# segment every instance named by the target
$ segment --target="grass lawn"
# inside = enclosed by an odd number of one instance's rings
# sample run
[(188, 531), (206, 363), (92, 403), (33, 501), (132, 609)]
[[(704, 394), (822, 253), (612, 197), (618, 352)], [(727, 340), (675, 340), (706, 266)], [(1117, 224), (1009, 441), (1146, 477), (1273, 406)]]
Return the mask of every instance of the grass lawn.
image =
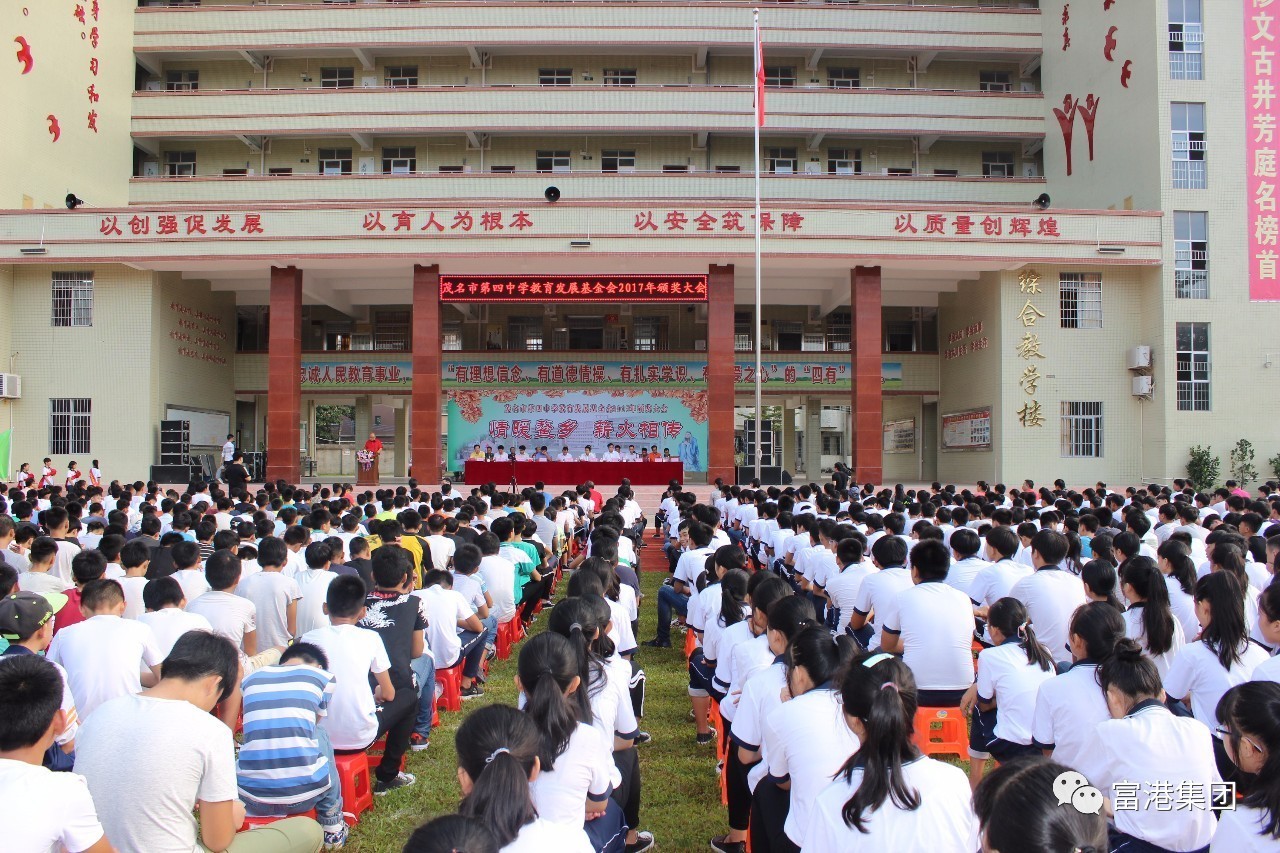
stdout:
[[(640, 726), (654, 736), (650, 743), (640, 747), (643, 787), (641, 828), (654, 832), (658, 847), (668, 851), (706, 849), (709, 838), (727, 831), (726, 813), (719, 800), (714, 748), (694, 746), (694, 727), (688, 720), (687, 673), (681, 647), (682, 634), (673, 630), (673, 649), (643, 649), (637, 655), (648, 677), (645, 716)], [(363, 815), (346, 849), (363, 853), (388, 853), (399, 850), (414, 827), (436, 816), (452, 812), (460, 799), (453, 739), (462, 715), (489, 702), (515, 705), (514, 674), (518, 645), (509, 661), (494, 661), (484, 697), (466, 702), (462, 713), (441, 714), (441, 726), (433, 732), (431, 747), (424, 752), (409, 753), (407, 770), (418, 777), (415, 786), (376, 798), (376, 809)], [(645, 598), (640, 608), (640, 640), (654, 636), (656, 594), (664, 573), (642, 572), (640, 578)], [(547, 620), (545, 611), (532, 628), (536, 632), (543, 629)]]

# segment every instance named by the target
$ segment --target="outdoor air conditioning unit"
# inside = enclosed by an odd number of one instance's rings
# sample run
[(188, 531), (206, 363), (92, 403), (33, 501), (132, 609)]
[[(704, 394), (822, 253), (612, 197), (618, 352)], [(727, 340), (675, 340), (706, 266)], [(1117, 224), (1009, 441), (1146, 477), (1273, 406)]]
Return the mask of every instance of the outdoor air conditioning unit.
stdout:
[(14, 374), (10, 374), (0, 373), (0, 399), (17, 399), (21, 398), (21, 377)]
[(1147, 345), (1141, 345), (1130, 348), (1127, 354), (1127, 369), (1132, 370), (1138, 370), (1152, 367), (1152, 358), (1151, 347)]
[(1132, 395), (1136, 397), (1149, 397), (1153, 394), (1154, 382), (1153, 376), (1140, 375), (1131, 377), (1131, 381)]

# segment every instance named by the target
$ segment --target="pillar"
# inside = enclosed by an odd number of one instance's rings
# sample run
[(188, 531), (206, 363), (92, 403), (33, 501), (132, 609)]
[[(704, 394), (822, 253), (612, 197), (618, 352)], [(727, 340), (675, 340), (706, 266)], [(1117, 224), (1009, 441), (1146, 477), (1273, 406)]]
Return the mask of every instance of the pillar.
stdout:
[(438, 483), (441, 476), (443, 457), (441, 445), (441, 416), (443, 408), (441, 338), (442, 331), (438, 265), (415, 265), (413, 280), (412, 346), (411, 451), (414, 477), (422, 484)]
[(793, 473), (797, 473), (796, 452), (795, 408), (791, 406), (789, 399), (783, 399), (781, 408), (780, 451), (781, 467)]
[(855, 267), (851, 273), (851, 296), (852, 422), (853, 426), (849, 450), (855, 480), (859, 483), (881, 484), (882, 478), (882, 299), (880, 267)]
[(369, 395), (358, 395), (355, 399), (353, 415), (353, 438), (357, 449), (363, 448), (370, 432), (374, 430), (373, 398)]
[(401, 401), (401, 405), (394, 409), (394, 422), (395, 432), (393, 442), (395, 457), (395, 469), (388, 474), (399, 477), (407, 474), (409, 439), (408, 401)]
[(822, 430), (821, 426), (822, 402), (818, 397), (805, 398), (805, 437), (804, 458), (806, 479), (810, 482), (822, 482), (822, 468), (821, 464), (822, 450)]
[(289, 483), (298, 483), (301, 458), (301, 348), (302, 272), (297, 267), (271, 267), (269, 298), (270, 320), (268, 338), (268, 404), (266, 436), (267, 458), (266, 476), (268, 480), (282, 479)]
[(734, 367), (735, 358), (734, 345), (734, 265), (710, 265), (708, 277), (707, 384), (708, 392), (708, 415), (707, 482), (711, 483), (717, 478), (723, 478), (726, 483), (735, 483), (734, 452), (734, 404), (735, 400)]

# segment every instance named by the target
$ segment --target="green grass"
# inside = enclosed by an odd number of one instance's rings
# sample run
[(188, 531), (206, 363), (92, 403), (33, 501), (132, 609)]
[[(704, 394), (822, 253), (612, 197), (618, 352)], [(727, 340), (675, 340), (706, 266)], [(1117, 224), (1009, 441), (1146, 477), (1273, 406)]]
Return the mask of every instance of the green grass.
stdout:
[[(640, 726), (653, 735), (653, 741), (639, 748), (643, 780), (641, 826), (655, 835), (658, 847), (667, 851), (705, 849), (710, 838), (728, 829), (724, 807), (720, 805), (713, 747), (695, 747), (693, 725), (688, 720), (687, 672), (681, 647), (682, 635), (673, 630), (673, 649), (642, 649), (636, 656), (648, 676), (645, 714)], [(409, 754), (407, 771), (418, 776), (416, 785), (377, 798), (376, 809), (363, 815), (346, 849), (360, 853), (387, 853), (398, 850), (415, 827), (431, 818), (454, 811), (461, 795), (456, 776), (456, 756), (453, 739), (463, 715), (488, 703), (515, 704), (517, 695), (513, 681), (518, 645), (508, 661), (494, 661), (484, 697), (465, 703), (463, 713), (442, 713), (440, 726), (433, 733), (428, 751)], [(640, 638), (645, 640), (655, 634), (656, 594), (664, 573), (645, 572), (639, 575), (645, 597), (640, 610)], [(532, 628), (535, 633), (546, 625), (545, 611)]]

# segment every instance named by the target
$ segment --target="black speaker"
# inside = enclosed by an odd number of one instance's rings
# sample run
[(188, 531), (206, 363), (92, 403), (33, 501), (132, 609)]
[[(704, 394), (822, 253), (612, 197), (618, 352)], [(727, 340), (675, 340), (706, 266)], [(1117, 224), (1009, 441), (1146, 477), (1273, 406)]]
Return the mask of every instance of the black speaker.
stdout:
[(158, 483), (188, 485), (196, 474), (196, 469), (189, 464), (163, 464), (150, 466), (150, 479)]
[(1044, 210), (1049, 208), (1051, 201), (1050, 196), (1046, 193), (1042, 193), (1033, 200), (1033, 205), (1040, 210)]
[[(761, 466), (760, 480), (762, 485), (783, 485), (783, 471), (781, 466)], [(754, 478), (754, 466), (738, 466), (737, 471), (737, 485), (748, 485)]]
[(544, 198), (549, 202), (557, 202), (561, 197), (561, 191), (555, 186), (548, 186), (544, 191)]

